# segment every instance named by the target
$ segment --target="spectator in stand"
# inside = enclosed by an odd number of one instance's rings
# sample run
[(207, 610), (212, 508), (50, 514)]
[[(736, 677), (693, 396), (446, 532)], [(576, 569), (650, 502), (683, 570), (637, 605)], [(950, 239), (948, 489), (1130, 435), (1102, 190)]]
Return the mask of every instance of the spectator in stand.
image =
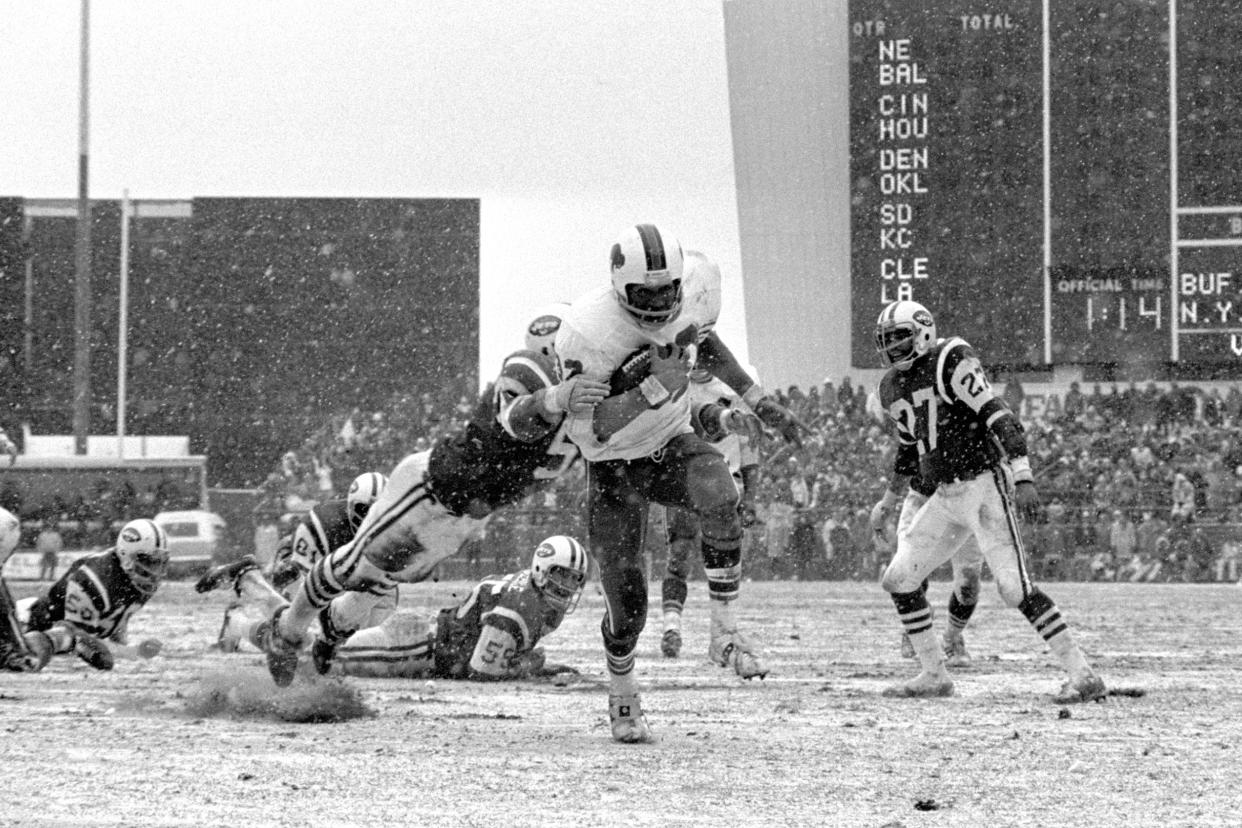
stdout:
[(1109, 548), (1111, 555), (1112, 568), (1133, 557), (1138, 547), (1137, 529), (1127, 513), (1123, 510), (1119, 509), (1113, 512), (1113, 519), (1109, 533)]
[(1215, 580), (1219, 582), (1239, 582), (1239, 559), (1242, 555), (1242, 541), (1234, 537), (1229, 537), (1221, 545), (1220, 552), (1214, 564)]
[(1242, 420), (1242, 392), (1237, 384), (1230, 386), (1229, 390), (1225, 398), (1224, 403), (1226, 422), (1226, 427), (1237, 427)]
[(1194, 519), (1195, 509), (1195, 499), (1196, 493), (1194, 485), (1183, 472), (1179, 471), (1174, 474), (1171, 492), (1172, 504), (1170, 515), (1173, 522), (1188, 523)]
[(64, 548), (64, 540), (54, 524), (50, 523), (45, 524), (41, 522), (40, 529), (35, 542), (35, 552), (39, 555), (40, 567), (40, 580), (55, 580), (60, 554)]
[(1080, 389), (1078, 381), (1073, 381), (1065, 395), (1063, 409), (1063, 415), (1066, 420), (1071, 422), (1080, 417), (1085, 412), (1086, 404), (1085, 398)]
[(1012, 411), (1016, 412), (1019, 416), (1023, 416), (1023, 402), (1025, 398), (1025, 392), (1015, 372), (1010, 374), (1008, 380), (1005, 384), (1004, 392), (1002, 394), (1002, 398)]
[(1183, 564), (1182, 577), (1186, 582), (1193, 583), (1202, 582), (1210, 580), (1213, 563), (1216, 557), (1216, 550), (1201, 525), (1196, 524), (1191, 528), (1187, 542), (1187, 553)]

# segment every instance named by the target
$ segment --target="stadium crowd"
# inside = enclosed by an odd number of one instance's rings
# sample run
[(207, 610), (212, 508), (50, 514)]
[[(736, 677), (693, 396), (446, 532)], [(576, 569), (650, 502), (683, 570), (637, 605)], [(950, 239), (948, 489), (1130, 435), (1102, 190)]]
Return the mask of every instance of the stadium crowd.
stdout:
[[(1027, 549), (1035, 572), (1042, 580), (1237, 581), (1242, 548), (1242, 446), (1234, 431), (1242, 421), (1242, 391), (1179, 384), (1094, 388), (1085, 393), (1075, 382), (1040, 413), (1022, 410), (1024, 394), (1019, 380), (1010, 377), (1003, 396), (1022, 413), (1046, 510), (1040, 524), (1027, 527)], [(762, 445), (763, 474), (758, 499), (759, 521), (748, 530), (745, 566), (749, 577), (800, 579), (875, 579), (893, 552), (895, 536), (875, 537), (866, 520), (871, 505), (882, 491), (894, 446), (869, 410), (867, 389), (847, 378), (803, 391), (795, 385), (775, 394), (813, 430), (799, 450), (775, 440)], [(261, 510), (270, 516), (298, 509), (332, 492), (336, 482), (370, 469), (388, 469), (405, 454), (423, 448), (464, 422), (473, 404), (468, 376), (454, 376), (450, 392), (400, 396), (383, 412), (356, 411), (336, 417), (284, 457), (265, 482)], [(497, 513), (480, 536), (471, 539), (463, 553), (473, 575), (515, 564), (506, 557), (529, 536), (581, 532), (582, 474), (580, 468), (558, 480), (554, 488)], [(663, 557), (663, 514), (653, 509), (648, 536), (654, 559)]]

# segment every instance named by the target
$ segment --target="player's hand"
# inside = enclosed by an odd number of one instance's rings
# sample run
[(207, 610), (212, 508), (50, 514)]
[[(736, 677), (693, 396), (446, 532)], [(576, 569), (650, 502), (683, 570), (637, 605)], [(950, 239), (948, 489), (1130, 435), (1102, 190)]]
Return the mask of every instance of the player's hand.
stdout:
[(685, 391), (689, 383), (690, 362), (686, 351), (674, 343), (662, 346), (649, 345), (651, 359), (650, 364), (650, 376), (656, 379), (668, 392), (674, 400)]
[(721, 424), (727, 432), (737, 434), (746, 438), (751, 444), (756, 444), (763, 435), (762, 423), (757, 416), (741, 409), (729, 407), (721, 415)]
[(516, 661), (516, 675), (520, 678), (526, 678), (539, 675), (544, 668), (546, 661), (546, 656), (542, 647), (536, 647), (530, 651), (519, 656)]
[(739, 502), (738, 509), (740, 519), (742, 527), (746, 529), (753, 527), (758, 521), (757, 510), (754, 503), (744, 499)]
[(591, 411), (608, 396), (609, 386), (605, 383), (589, 379), (581, 375), (576, 375), (547, 390), (545, 397), (545, 406), (550, 413), (583, 413)]
[(893, 505), (884, 499), (882, 499), (872, 506), (869, 520), (871, 528), (876, 535), (883, 535), (888, 521), (893, 509)]
[(1042, 508), (1038, 492), (1033, 482), (1029, 481), (1023, 481), (1015, 484), (1015, 501), (1021, 513), (1026, 520), (1033, 523), (1038, 519)]
[(754, 406), (755, 413), (764, 424), (775, 430), (788, 442), (794, 444), (798, 449), (802, 447), (801, 433), (811, 433), (811, 429), (789, 410), (770, 397), (765, 396), (759, 399)]

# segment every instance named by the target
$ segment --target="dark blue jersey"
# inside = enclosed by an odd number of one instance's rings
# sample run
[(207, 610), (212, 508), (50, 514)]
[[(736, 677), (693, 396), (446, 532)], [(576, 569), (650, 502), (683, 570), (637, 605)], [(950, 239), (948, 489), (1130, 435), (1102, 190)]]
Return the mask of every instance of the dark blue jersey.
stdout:
[(430, 486), (436, 499), (455, 515), (469, 514), (479, 517), (499, 507), (517, 502), (538, 484), (558, 477), (578, 457), (578, 449), (566, 438), (561, 422), (551, 423), (541, 413), (542, 395), (532, 396), (537, 391), (551, 387), (555, 381), (554, 366), (546, 356), (534, 351), (521, 351), (507, 357), (498, 380), (481, 394), (466, 428), (438, 442), (432, 450), (429, 461)]
[(1013, 414), (995, 394), (971, 345), (957, 337), (940, 340), (906, 370), (890, 369), (880, 382), (879, 395), (881, 406), (895, 424), (900, 444), (895, 465), (895, 473), (921, 478), (923, 486), (970, 479), (996, 465), (1007, 456), (1026, 456), (1026, 446)]

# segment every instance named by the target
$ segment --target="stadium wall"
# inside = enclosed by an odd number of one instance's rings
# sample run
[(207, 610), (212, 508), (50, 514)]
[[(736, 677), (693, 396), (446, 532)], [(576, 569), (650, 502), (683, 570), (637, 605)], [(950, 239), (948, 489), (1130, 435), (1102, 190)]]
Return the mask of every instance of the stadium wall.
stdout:
[[(348, 199), (203, 198), (180, 202), (137, 202), (130, 236), (127, 434), (189, 434), (192, 452), (209, 457), (208, 477), (214, 487), (258, 486), (283, 454), (353, 411), (381, 411), (398, 397), (478, 384), (479, 201), (475, 199)], [(75, 220), (73, 202), (0, 200), (0, 310), (7, 322), (1, 333), (9, 431), (26, 422), (36, 434), (72, 432), (73, 293)], [(105, 431), (115, 423), (121, 204), (115, 200), (92, 203), (92, 431)]]
[(870, 372), (850, 370), (850, 254), (848, 48), (848, 21), (846, 0), (727, 0), (723, 5), (749, 356), (768, 387), (798, 385), (804, 389), (830, 379), (837, 383), (845, 375), (866, 379)]

